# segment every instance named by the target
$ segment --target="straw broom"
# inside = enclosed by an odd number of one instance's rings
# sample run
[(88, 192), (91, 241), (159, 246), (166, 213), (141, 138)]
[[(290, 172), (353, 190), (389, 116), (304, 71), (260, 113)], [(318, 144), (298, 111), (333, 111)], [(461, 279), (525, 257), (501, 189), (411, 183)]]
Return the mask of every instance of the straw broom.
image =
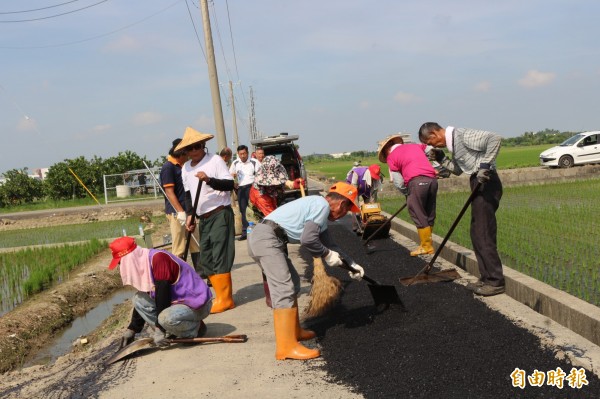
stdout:
[[(337, 279), (327, 274), (321, 257), (315, 257), (313, 260), (313, 274), (312, 285), (310, 293), (311, 298), (308, 306), (304, 312), (304, 317), (316, 317), (322, 315), (336, 303), (341, 293), (341, 282)], [(301, 196), (305, 198), (305, 191), (302, 183), (300, 186)]]
[(311, 298), (307, 308), (305, 309), (304, 316), (307, 317), (316, 317), (325, 313), (335, 305), (341, 293), (341, 283), (338, 279), (328, 275), (325, 270), (322, 258), (316, 256), (313, 260), (313, 274), (312, 285), (310, 293)]

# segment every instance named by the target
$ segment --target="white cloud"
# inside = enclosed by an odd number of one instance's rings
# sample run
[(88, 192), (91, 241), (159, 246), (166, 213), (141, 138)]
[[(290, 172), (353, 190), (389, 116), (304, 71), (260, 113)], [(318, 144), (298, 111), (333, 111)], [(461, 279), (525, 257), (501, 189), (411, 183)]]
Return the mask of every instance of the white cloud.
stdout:
[(145, 126), (155, 124), (159, 122), (163, 119), (162, 115), (155, 112), (147, 111), (134, 115), (132, 121), (135, 126)]
[(552, 72), (541, 72), (537, 70), (531, 70), (527, 72), (526, 76), (518, 81), (519, 85), (524, 87), (531, 88), (545, 86), (551, 83), (556, 78), (556, 74)]
[(122, 36), (108, 43), (104, 48), (109, 51), (118, 52), (128, 51), (135, 50), (139, 49), (141, 47), (141, 43), (135, 38), (131, 36)]
[(397, 92), (394, 96), (394, 100), (404, 105), (412, 104), (416, 103), (421, 102), (421, 99), (417, 96), (411, 93), (399, 92)]
[(491, 83), (488, 81), (481, 81), (474, 86), (474, 90), (478, 92), (487, 92), (489, 91), (491, 87)]
[(102, 125), (97, 125), (92, 128), (93, 131), (100, 132), (108, 130), (112, 128), (113, 127), (109, 124), (104, 124)]
[(19, 119), (19, 121), (17, 125), (17, 129), (20, 131), (37, 131), (37, 124), (35, 120), (34, 119), (27, 116), (22, 117), (24, 118)]
[(364, 100), (359, 103), (359, 108), (362, 109), (369, 109), (371, 105), (370, 105), (369, 101), (365, 100)]

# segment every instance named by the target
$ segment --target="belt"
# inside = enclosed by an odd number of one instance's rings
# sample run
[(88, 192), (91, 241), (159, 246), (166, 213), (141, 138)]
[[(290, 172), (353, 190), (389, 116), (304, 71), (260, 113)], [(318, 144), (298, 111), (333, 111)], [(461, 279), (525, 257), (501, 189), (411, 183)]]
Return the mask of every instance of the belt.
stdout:
[(205, 213), (199, 216), (200, 218), (205, 219), (206, 219), (215, 214), (221, 211), (226, 208), (230, 208), (230, 206), (229, 205), (225, 206), (224, 205), (220, 205), (212, 210)]
[(287, 243), (289, 242), (287, 235), (284, 229), (274, 221), (266, 219), (262, 219), (259, 223), (264, 224), (270, 226), (273, 230), (276, 236), (284, 242)]

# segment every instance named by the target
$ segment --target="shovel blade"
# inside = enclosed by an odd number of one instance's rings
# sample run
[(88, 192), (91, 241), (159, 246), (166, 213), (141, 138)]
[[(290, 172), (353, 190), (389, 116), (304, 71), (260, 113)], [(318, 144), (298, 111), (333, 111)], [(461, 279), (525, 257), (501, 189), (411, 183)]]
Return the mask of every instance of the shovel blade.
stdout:
[(438, 272), (400, 278), (400, 281), (403, 285), (408, 286), (414, 284), (439, 283), (437, 282), (450, 282), (455, 280), (461, 277), (459, 273), (454, 269), (446, 269)]
[(125, 358), (130, 355), (141, 350), (150, 348), (153, 340), (152, 338), (144, 338), (137, 340), (126, 346), (117, 352), (106, 361), (105, 364), (109, 365), (114, 363)]
[(399, 296), (395, 287), (388, 285), (379, 285), (369, 284), (368, 286), (376, 306), (376, 307), (380, 307), (380, 305), (384, 305), (386, 308), (393, 304), (400, 304), (403, 308), (403, 304)]

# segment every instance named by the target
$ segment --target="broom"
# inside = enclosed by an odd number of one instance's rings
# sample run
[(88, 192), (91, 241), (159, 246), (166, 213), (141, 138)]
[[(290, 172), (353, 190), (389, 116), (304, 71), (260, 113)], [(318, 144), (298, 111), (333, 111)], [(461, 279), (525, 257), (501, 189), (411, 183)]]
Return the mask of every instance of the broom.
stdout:
[[(315, 257), (313, 260), (313, 274), (312, 285), (310, 293), (311, 298), (308, 306), (304, 312), (304, 317), (316, 317), (323, 314), (335, 304), (341, 292), (341, 284), (339, 280), (327, 274), (321, 257)], [(302, 181), (300, 184), (301, 197), (305, 197), (305, 193)]]
[(304, 313), (304, 317), (316, 317), (325, 313), (334, 306), (338, 299), (341, 292), (341, 284), (339, 280), (327, 274), (322, 259), (318, 257), (313, 258), (313, 276), (310, 294), (311, 299)]

